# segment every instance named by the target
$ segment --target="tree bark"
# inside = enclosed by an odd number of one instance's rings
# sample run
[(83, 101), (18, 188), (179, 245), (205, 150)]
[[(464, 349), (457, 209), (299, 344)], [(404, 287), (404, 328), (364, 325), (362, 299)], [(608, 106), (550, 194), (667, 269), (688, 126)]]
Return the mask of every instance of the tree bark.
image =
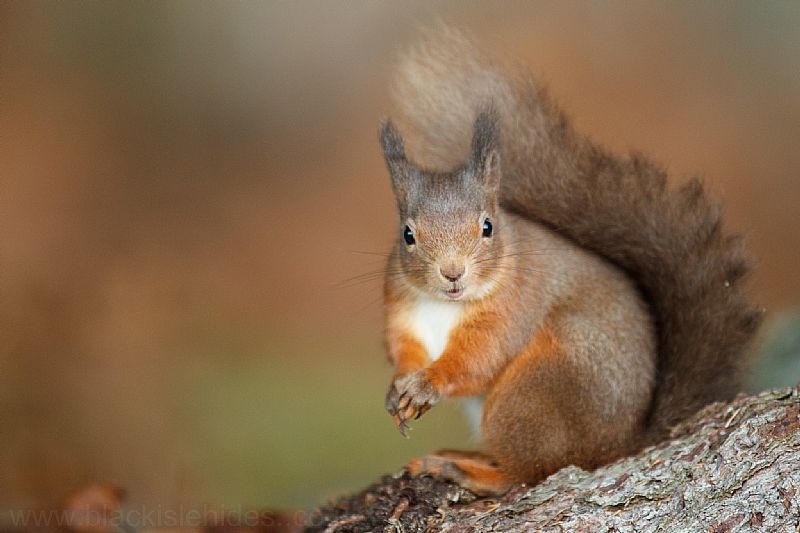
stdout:
[(800, 386), (750, 397), (741, 396), (731, 402), (710, 405), (672, 431), (672, 439), (592, 472), (568, 466), (534, 487), (520, 485), (501, 498), (481, 499), (452, 483), (426, 477), (388, 476), (361, 492), (314, 511), (309, 520), (306, 531), (347, 532), (387, 531), (394, 532), (436, 531), (459, 532), (486, 531), (561, 531), (580, 532), (611, 531), (662, 532), (708, 531), (717, 533), (739, 531), (800, 531)]

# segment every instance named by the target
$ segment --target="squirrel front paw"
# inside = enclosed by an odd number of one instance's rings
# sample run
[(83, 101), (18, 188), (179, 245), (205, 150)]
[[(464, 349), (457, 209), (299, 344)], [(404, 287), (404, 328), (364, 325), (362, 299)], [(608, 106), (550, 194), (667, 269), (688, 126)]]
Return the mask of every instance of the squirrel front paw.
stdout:
[(385, 404), (386, 410), (393, 416), (394, 421), (401, 433), (405, 436), (408, 428), (408, 421), (418, 418), (427, 411), (441, 399), (441, 393), (433, 383), (425, 369), (408, 374), (395, 377), (390, 385)]

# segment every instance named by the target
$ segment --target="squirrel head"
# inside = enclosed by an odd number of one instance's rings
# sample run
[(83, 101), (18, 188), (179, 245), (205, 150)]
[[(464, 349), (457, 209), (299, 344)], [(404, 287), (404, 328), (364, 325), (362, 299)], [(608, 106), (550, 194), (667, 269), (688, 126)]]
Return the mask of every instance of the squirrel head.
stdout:
[(492, 112), (478, 114), (475, 122), (469, 161), (463, 166), (444, 172), (426, 170), (410, 162), (406, 156), (402, 136), (389, 120), (384, 123), (380, 132), (380, 140), (391, 179), (400, 217), (397, 248), (402, 274), (412, 287), (438, 298), (448, 300), (477, 299), (492, 291), (502, 270), (499, 263), (505, 235), (498, 205), (498, 191), (500, 172), (497, 119)]

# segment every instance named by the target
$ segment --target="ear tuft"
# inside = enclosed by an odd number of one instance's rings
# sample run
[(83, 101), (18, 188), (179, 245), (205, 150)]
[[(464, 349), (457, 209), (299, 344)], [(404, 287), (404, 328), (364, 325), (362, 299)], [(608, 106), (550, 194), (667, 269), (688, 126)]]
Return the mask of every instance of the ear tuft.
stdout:
[(388, 169), (396, 199), (400, 208), (407, 202), (409, 193), (412, 186), (410, 183), (414, 175), (413, 168), (406, 158), (403, 139), (400, 133), (396, 128), (391, 121), (387, 119), (382, 125), (380, 129), (379, 138), (384, 154), (385, 161)]
[(494, 109), (490, 108), (477, 115), (474, 125), (471, 153), (470, 167), (486, 184), (493, 187), (498, 184), (500, 159), (499, 148), (499, 117)]
[(387, 119), (383, 123), (380, 130), (379, 138), (387, 163), (391, 160), (406, 160), (403, 138), (391, 121)]

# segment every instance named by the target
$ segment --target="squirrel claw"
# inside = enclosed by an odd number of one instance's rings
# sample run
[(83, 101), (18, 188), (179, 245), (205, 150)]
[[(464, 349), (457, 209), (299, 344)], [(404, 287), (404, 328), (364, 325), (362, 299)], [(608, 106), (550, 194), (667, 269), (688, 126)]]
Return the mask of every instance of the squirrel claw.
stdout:
[(408, 438), (409, 436), (405, 431), (412, 429), (408, 425), (406, 420), (402, 418), (399, 414), (393, 416), (394, 421), (399, 431), (404, 437)]
[(398, 411), (404, 409), (408, 406), (411, 401), (411, 397), (406, 394), (403, 394), (400, 399), (397, 405), (397, 407)]
[(426, 404), (422, 404), (419, 408), (415, 416), (414, 415), (414, 420), (418, 419), (431, 408), (431, 404), (427, 403)]
[(418, 408), (413, 405), (409, 405), (403, 412), (401, 416), (406, 421), (410, 420), (413, 418), (415, 419), (419, 413)]

